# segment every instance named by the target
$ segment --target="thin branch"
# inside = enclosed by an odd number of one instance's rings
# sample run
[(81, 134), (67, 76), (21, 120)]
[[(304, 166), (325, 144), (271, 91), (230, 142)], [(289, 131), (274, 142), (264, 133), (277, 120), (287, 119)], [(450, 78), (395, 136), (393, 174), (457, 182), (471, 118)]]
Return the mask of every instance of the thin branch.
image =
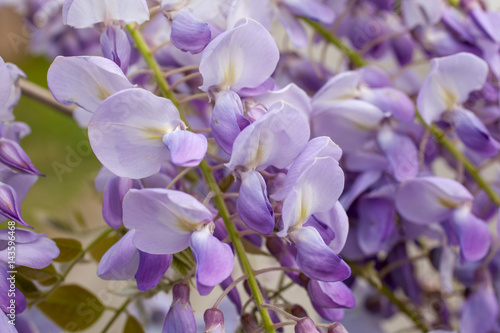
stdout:
[(129, 298), (123, 303), (119, 309), (117, 309), (115, 314), (110, 320), (102, 331), (101, 333), (105, 333), (108, 331), (119, 316), (126, 308), (131, 301), (133, 299)]
[(23, 95), (57, 110), (68, 116), (72, 117), (76, 106), (66, 106), (58, 102), (52, 95), (48, 90), (34, 83), (24, 79), (20, 79), (19, 84)]
[(200, 72), (196, 72), (188, 75), (187, 75), (170, 86), (170, 90), (173, 91), (175, 88), (183, 83), (193, 79), (201, 76), (201, 74)]

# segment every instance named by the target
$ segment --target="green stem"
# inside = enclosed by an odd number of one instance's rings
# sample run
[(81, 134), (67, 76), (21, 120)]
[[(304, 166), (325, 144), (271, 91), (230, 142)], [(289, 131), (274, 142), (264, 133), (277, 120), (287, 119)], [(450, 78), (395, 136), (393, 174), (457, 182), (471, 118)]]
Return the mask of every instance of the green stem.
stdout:
[(383, 295), (411, 320), (412, 320), (416, 327), (424, 333), (428, 332), (429, 329), (420, 316), (417, 311), (411, 309), (402, 301), (398, 298), (396, 296), (391, 289), (384, 284), (377, 276), (373, 269), (367, 269), (367, 266), (360, 266), (357, 264), (352, 262), (348, 262), (353, 274), (362, 277), (374, 288), (381, 294)]
[[(222, 192), (213, 176), (208, 162), (204, 159), (199, 166), (203, 174), (209, 189), (215, 193), (214, 200), (220, 215), (223, 220), (230, 239), (233, 244), (241, 266), (245, 274), (248, 275), (248, 280), (253, 297), (261, 314), (264, 328), (268, 333), (274, 333), (273, 323), (270, 317), (268, 310), (260, 306), (265, 303), (253, 270), (247, 257), (242, 243), (238, 235), (238, 231), (234, 225), (229, 219), (229, 213), (223, 198)], [(137, 48), (142, 55), (149, 67), (153, 70), (155, 78), (164, 96), (171, 99), (175, 106), (179, 106), (178, 102), (170, 90), (161, 70), (144, 40), (140, 32), (129, 24), (127, 27), (135, 43)], [(189, 127), (185, 117), (181, 114), (181, 118), (185, 123)]]
[(48, 291), (44, 293), (42, 297), (36, 300), (32, 305), (39, 302), (44, 299), (51, 295), (64, 281), (73, 268), (84, 256), (88, 252), (99, 242), (106, 237), (112, 232), (116, 230), (112, 229), (107, 229), (91, 242), (87, 247), (80, 251), (78, 255), (71, 263), (68, 267), (60, 277), (60, 278)]
[(482, 177), (477, 169), (471, 161), (457, 149), (457, 147), (452, 141), (448, 139), (443, 131), (433, 124), (429, 125), (425, 122), (417, 110), (416, 115), (421, 123), (426, 129), (430, 130), (438, 142), (443, 146), (460, 162), (461, 162), (470, 175), (476, 182), (486, 193), (494, 203), (498, 206), (500, 206), (500, 198), (497, 194), (491, 187)]
[(115, 314), (110, 320), (107, 324), (105, 328), (103, 329), (101, 333), (105, 333), (108, 331), (119, 316), (126, 308), (128, 305), (128, 304), (133, 300), (129, 298), (122, 304), (120, 308), (116, 310)]
[(256, 279), (254, 270), (253, 270), (247, 257), (242, 243), (235, 226), (229, 219), (229, 213), (221, 192), (206, 160), (203, 160), (200, 164), (200, 168), (207, 182), (208, 187), (215, 192), (214, 200), (218, 209), (219, 214), (223, 220), (227, 230), (228, 235), (232, 242), (244, 273), (248, 276), (248, 282), (254, 299), (262, 317), (264, 327), (268, 333), (275, 332), (268, 310), (262, 307), (265, 302)]
[[(169, 85), (164, 76), (164, 74), (149, 48), (140, 31), (130, 24), (126, 26), (133, 39), (137, 48), (142, 55), (148, 66), (153, 72), (156, 81), (164, 97), (165, 97), (171, 100), (177, 108), (179, 108), (179, 104), (174, 94), (170, 89)], [(181, 118), (184, 122), (185, 120), (181, 113)]]
[[(471, 176), (497, 206), (500, 206), (500, 198), (487, 182), (482, 177), (477, 169), (474, 165), (456, 146), (452, 141), (448, 139), (440, 129), (434, 125), (429, 125), (425, 123), (417, 110), (417, 117), (424, 127), (430, 130), (438, 142), (448, 150), (456, 159), (462, 163)], [(308, 24), (326, 40), (345, 53), (356, 67), (362, 67), (370, 64), (355, 51), (343, 44), (341, 40), (332, 34), (324, 27), (319, 23), (303, 17), (299, 17)]]
[(336, 46), (340, 50), (347, 55), (355, 67), (362, 67), (368, 65), (368, 63), (363, 57), (353, 50), (344, 44), (339, 38), (332, 34), (321, 24), (308, 18), (304, 17), (299, 17), (309, 25), (327, 41)]

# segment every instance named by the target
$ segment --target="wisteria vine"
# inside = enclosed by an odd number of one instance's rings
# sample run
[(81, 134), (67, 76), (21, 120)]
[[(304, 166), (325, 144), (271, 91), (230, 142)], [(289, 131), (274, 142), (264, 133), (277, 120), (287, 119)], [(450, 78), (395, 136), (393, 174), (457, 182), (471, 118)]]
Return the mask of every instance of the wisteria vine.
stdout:
[[(499, 309), (500, 283), (499, 196), (500, 102), (500, 12), (481, 0), (71, 0), (0, 0), (0, 8), (13, 7), (31, 30), (29, 52), (45, 55), (51, 62), (47, 75), (47, 89), (31, 82), (17, 65), (0, 60), (0, 213), (6, 220), (0, 233), (0, 332), (7, 332), (211, 332), (281, 332), (292, 328), (296, 333), (393, 332), (390, 322), (406, 323), (410, 332), (500, 333)], [(53, 239), (36, 232), (21, 215), (20, 203), (41, 174), (19, 143), (31, 131), (27, 124), (15, 121), (13, 110), (23, 95), (70, 116), (88, 132), (90, 147), (102, 166), (95, 180), (95, 189), (102, 197), (103, 230), (84, 248), (76, 235)], [(117, 293), (123, 301), (116, 307), (80, 285), (65, 282), (74, 267), (92, 258), (100, 280), (128, 282)], [(214, 305), (200, 313), (191, 304), (206, 295)], [(99, 319), (107, 311), (112, 313), (106, 323)], [(277, 288), (270, 277), (280, 278)]]

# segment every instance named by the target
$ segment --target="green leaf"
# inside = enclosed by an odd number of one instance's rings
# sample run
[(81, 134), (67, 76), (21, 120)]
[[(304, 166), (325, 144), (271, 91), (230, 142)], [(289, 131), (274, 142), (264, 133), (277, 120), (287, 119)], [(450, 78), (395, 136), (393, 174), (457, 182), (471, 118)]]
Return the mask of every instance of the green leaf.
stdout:
[(48, 217), (46, 220), (50, 225), (59, 230), (66, 232), (72, 233), (74, 232), (74, 228), (71, 224), (71, 223), (64, 221), (58, 218), (52, 217)]
[(112, 235), (107, 237), (98, 242), (90, 251), (92, 258), (99, 263), (102, 257), (110, 247), (114, 245), (120, 238), (118, 235), (114, 234)]
[(42, 294), (33, 282), (25, 277), (21, 274), (17, 274), (16, 279), (16, 284), (17, 288), (21, 291), (26, 298), (35, 299), (41, 296)]
[(123, 332), (124, 333), (144, 333), (144, 330), (142, 326), (137, 319), (133, 316), (131, 316), (129, 315), (126, 322)]
[(37, 305), (44, 314), (51, 319), (63, 329), (68, 332), (76, 332), (84, 330), (92, 326), (101, 316), (105, 309), (103, 305), (95, 295), (77, 285), (65, 285), (56, 289), (48, 298)]
[(57, 245), (60, 250), (60, 255), (53, 261), (58, 262), (68, 262), (72, 260), (78, 256), (82, 250), (82, 246), (80, 242), (74, 239), (62, 238), (55, 238), (54, 241)]
[(16, 268), (19, 273), (23, 275), (28, 279), (35, 280), (44, 285), (48, 285), (52, 284), (56, 282), (58, 278), (58, 274), (52, 264), (42, 269), (34, 269), (26, 267), (18, 267)]
[(78, 225), (83, 228), (87, 228), (87, 225), (84, 218), (83, 214), (78, 210), (74, 210), (74, 216)]

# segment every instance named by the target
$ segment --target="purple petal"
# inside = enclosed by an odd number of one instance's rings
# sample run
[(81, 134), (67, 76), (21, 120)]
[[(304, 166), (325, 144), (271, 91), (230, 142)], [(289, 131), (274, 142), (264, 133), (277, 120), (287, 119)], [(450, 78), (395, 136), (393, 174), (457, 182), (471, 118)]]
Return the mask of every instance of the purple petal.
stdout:
[(20, 205), (19, 200), (15, 191), (12, 187), (4, 183), (0, 182), (0, 214), (3, 215), (7, 219), (13, 220), (23, 225), (31, 228), (31, 226), (23, 220), (20, 210)]
[(191, 52), (193, 55), (201, 52), (211, 40), (212, 36), (209, 25), (196, 19), (191, 10), (187, 8), (183, 8), (175, 14), (172, 24), (171, 36), (170, 37), (173, 45), (179, 49), (186, 52)]
[(191, 333), (196, 333), (196, 322), (189, 300), (189, 286), (182, 284), (176, 284), (173, 288), (173, 301), (165, 319), (162, 333), (176, 333), (180, 332)]
[(410, 63), (413, 59), (415, 44), (411, 34), (407, 33), (403, 35), (395, 37), (390, 41), (396, 57), (400, 66), (404, 66)]
[(217, 142), (226, 153), (231, 154), (234, 141), (244, 127), (246, 127), (250, 122), (243, 117), (243, 107), (240, 97), (235, 93), (231, 91), (224, 91), (217, 95), (212, 114), (211, 123), (212, 134)]
[(0, 179), (2, 179), (5, 184), (10, 185), (14, 189), (18, 196), (19, 202), (23, 201), (29, 190), (38, 179), (38, 176), (23, 173), (19, 173), (12, 170), (8, 168), (0, 169)]
[(212, 220), (212, 214), (205, 206), (190, 195), (183, 192), (164, 189), (146, 189), (138, 190), (132, 189), (125, 196), (123, 202), (123, 222), (126, 228), (135, 229), (134, 243), (139, 250), (153, 254), (174, 254), (187, 248), (191, 233), (197, 230), (203, 224)]
[(139, 266), (139, 259), (140, 257), (139, 252), (133, 242), (133, 238), (136, 231), (132, 229), (127, 232), (124, 236), (107, 251), (101, 259), (97, 271), (97, 275), (104, 280), (127, 280), (133, 278), (135, 275)]
[[(306, 92), (294, 83), (291, 83), (279, 90), (266, 91), (253, 98), (255, 103), (264, 105), (267, 108), (280, 101), (284, 101), (292, 105), (300, 111), (308, 118), (311, 112), (312, 108), (311, 99)], [(241, 92), (238, 93), (241, 95)]]
[[(104, 166), (118, 176), (136, 179), (148, 177), (158, 172), (162, 164), (168, 157), (168, 151), (162, 140), (164, 135), (176, 129), (181, 123), (178, 111), (170, 100), (156, 96), (149, 91), (135, 88), (119, 92), (104, 101), (95, 112), (89, 125), (89, 137), (92, 148), (96, 156)], [(172, 144), (177, 154), (178, 144)]]
[(232, 271), (234, 262), (234, 258), (233, 253), (229, 245), (221, 242), (211, 234), (210, 228), (213, 228), (213, 224), (209, 224), (202, 229), (193, 233), (189, 240), (189, 245), (195, 258), (197, 264), (196, 271), (196, 277), (197, 287), (200, 295), (208, 295), (215, 285), (219, 284), (227, 278), (228, 278)]
[(320, 316), (326, 320), (333, 322), (336, 322), (341, 321), (344, 317), (344, 309), (328, 308), (321, 307), (314, 302), (312, 300), (311, 304), (312, 303), (313, 307)]
[(379, 67), (373, 66), (367, 66), (359, 69), (355, 72), (350, 73), (355, 73), (360, 72), (362, 76), (362, 81), (367, 84), (371, 88), (389, 88), (393, 86), (391, 79), (386, 71), (385, 71)]
[(381, 172), (377, 171), (367, 171), (362, 173), (357, 177), (352, 185), (351, 185), (349, 190), (344, 192), (342, 196), (339, 200), (345, 210), (348, 210), (351, 205), (356, 199), (360, 195), (371, 186), (380, 179)]
[(273, 78), (272, 79), (272, 76), (256, 87), (252, 88), (243, 88), (238, 91), (238, 95), (243, 98), (246, 97), (250, 97), (259, 96), (266, 93), (271, 90), (275, 87), (275, 83)]
[(498, 313), (498, 301), (493, 290), (487, 287), (481, 286), (470, 294), (464, 305), (462, 315), (460, 322), (460, 330), (463, 332), (488, 333), (494, 327)]
[(122, 203), (124, 195), (132, 188), (140, 188), (138, 182), (131, 179), (112, 176), (106, 183), (103, 193), (103, 198), (102, 211), (105, 222), (111, 227), (115, 229), (121, 228), (122, 220)]
[(480, 119), (473, 113), (469, 110), (458, 108), (452, 113), (454, 126), (457, 134), (466, 147), (485, 157), (494, 157), (498, 152), (500, 145), (496, 140), (491, 137), (486, 127)]
[(286, 103), (280, 102), (271, 107), (268, 112), (243, 130), (236, 139), (233, 146), (233, 153), (229, 163), (225, 165), (233, 172), (238, 167), (243, 167), (250, 169), (264, 170), (269, 166), (274, 166), (278, 168), (286, 168), (300, 152), (306, 144), (310, 135), (309, 127), (306, 119), (299, 111)]
[(404, 122), (408, 122), (413, 121), (415, 114), (415, 106), (411, 99), (404, 93), (396, 89), (388, 87), (383, 88), (371, 89), (362, 89), (361, 92), (360, 98), (376, 106), (385, 112), (389, 112), (397, 119)]
[(469, 191), (461, 184), (452, 179), (436, 177), (423, 177), (409, 180), (401, 184), (396, 195), (396, 207), (399, 213), (406, 219), (414, 223), (422, 224), (439, 223), (451, 217), (454, 209), (466, 202), (472, 201), (473, 198)]
[(297, 246), (297, 263), (304, 274), (311, 278), (328, 282), (335, 282), (347, 279), (351, 273), (350, 267), (324, 243), (318, 231), (312, 227), (303, 227), (293, 232), (291, 235)]
[(11, 319), (7, 317), (7, 315), (2, 311), (0, 311), (0, 330), (1, 332), (10, 333), (18, 333), (18, 330), (17, 330), (15, 325), (10, 324), (9, 322)]
[(355, 303), (355, 299), (353, 294), (350, 288), (342, 282), (329, 282), (317, 281), (313, 279), (308, 282), (308, 291), (311, 298), (316, 304), (322, 307), (333, 308), (350, 308), (354, 307)]
[[(295, 257), (297, 257), (290, 250), (291, 248), (286, 246), (283, 243), (282, 239), (278, 237), (268, 237), (266, 242), (266, 246), (271, 254), (276, 258), (282, 267), (289, 267), (298, 268)], [(290, 271), (285, 273), (296, 283), (301, 284), (299, 277), (299, 273)]]
[(339, 201), (337, 201), (332, 209), (326, 212), (322, 212), (314, 214), (314, 218), (315, 217), (324, 224), (327, 228), (333, 232), (334, 238), (327, 241), (325, 239), (325, 243), (336, 253), (340, 253), (344, 246), (346, 242), (349, 230), (349, 220), (346, 212)]
[(495, 28), (490, 20), (487, 14), (482, 8), (480, 4), (476, 2), (470, 2), (470, 4), (468, 7), (468, 13), (471, 18), (478, 28), (483, 32), (486, 37), (490, 38), (493, 42), (498, 42), (500, 36), (498, 34), (495, 30)]
[(305, 16), (317, 21), (327, 24), (333, 23), (335, 15), (331, 8), (327, 6), (319, 1), (315, 0), (310, 0), (306, 1), (300, 0), (285, 0), (281, 2), (292, 10), (291, 11), (295, 15)]
[(277, 9), (277, 17), (280, 22), (284, 27), (286, 31), (288, 36), (294, 45), (298, 48), (303, 48), (307, 46), (308, 38), (307, 33), (304, 27), (294, 15), (290, 11), (285, 8), (278, 6)]
[(254, 171), (250, 171), (241, 175), (242, 179), (239, 195), (237, 202), (237, 209), (239, 216), (249, 228), (263, 234), (268, 234), (273, 231), (275, 222), (274, 217), (274, 212), (269, 201), (265, 182), (261, 174)]
[(172, 163), (179, 166), (188, 167), (197, 166), (204, 159), (207, 149), (207, 140), (205, 136), (201, 134), (197, 134), (186, 130), (175, 130), (175, 131), (165, 134), (162, 139), (164, 144), (170, 151)]
[(330, 156), (339, 161), (342, 155), (342, 151), (339, 146), (334, 143), (329, 137), (318, 137), (309, 141), (299, 155), (293, 162), (288, 170), (283, 187), (282, 189), (276, 192), (271, 196), (273, 200), (280, 201), (284, 200), (289, 192), (290, 192), (303, 172), (313, 163), (316, 158), (326, 157)]
[(131, 46), (126, 33), (118, 27), (114, 26), (111, 26), (106, 28), (106, 29), (101, 36), (100, 43), (101, 43), (101, 47), (104, 57), (111, 60), (115, 63), (121, 68), (124, 73), (126, 73), (129, 65), (131, 52)]
[(408, 29), (412, 29), (420, 25), (423, 26), (432, 25), (436, 23), (440, 20), (442, 11), (445, 7), (441, 1), (414, 0), (416, 1), (406, 1), (402, 2), (402, 10), (403, 18), (405, 22)]
[(315, 110), (311, 118), (311, 126), (314, 136), (328, 136), (345, 151), (352, 151), (357, 149), (375, 136), (376, 131), (385, 116), (382, 110), (370, 103), (359, 100), (347, 100), (340, 102), (331, 104), (320, 112)]
[(419, 165), (418, 151), (416, 146), (412, 139), (407, 136), (398, 134), (390, 126), (383, 126), (381, 130), (378, 132), (377, 141), (379, 147), (386, 157), (389, 163), (392, 173), (397, 181), (402, 181), (417, 177)]
[(136, 280), (138, 289), (142, 291), (149, 290), (157, 286), (160, 281), (172, 262), (173, 256), (171, 255), (159, 255), (151, 254), (139, 251), (139, 265), (137, 271), (135, 275)]
[(149, 10), (146, 0), (72, 0), (65, 3), (63, 9), (63, 23), (78, 28), (82, 28), (93, 27), (94, 24), (101, 23), (108, 25), (116, 23), (122, 23), (127, 24), (134, 23), (141, 24), (149, 19)]
[(210, 308), (205, 311), (203, 318), (204, 317), (205, 326), (204, 331), (206, 333), (224, 333), (225, 331), (224, 315), (222, 311), (216, 308)]
[(315, 324), (313, 320), (307, 317), (300, 319), (297, 323), (294, 328), (294, 332), (297, 333), (319, 333), (321, 332), (317, 329)]
[(7, 103), (9, 101), (9, 97), (11, 92), (11, 81), (9, 71), (3, 59), (0, 56), (0, 109), (4, 109), (3, 108)]
[[(233, 288), (227, 295), (231, 301), (236, 307), (237, 310), (240, 314), (242, 307), (241, 301), (237, 288)], [(233, 282), (233, 280), (230, 276), (220, 283), (221, 288), (224, 290), (230, 286)]]
[(216, 86), (220, 88), (229, 88), (235, 92), (243, 88), (253, 88), (258, 86), (270, 77), (276, 67), (279, 57), (279, 50), (274, 40), (267, 30), (259, 23), (251, 19), (247, 18), (238, 22), (238, 26), (219, 35), (211, 42), (207, 46), (203, 53), (200, 65), (200, 73), (202, 74), (204, 82), (201, 90), (206, 91)]
[(318, 157), (304, 170), (294, 185), (292, 190), (288, 195), (283, 202), (282, 214), (283, 224), (283, 229), (277, 234), (282, 237), (285, 236), (290, 228), (296, 228), (301, 226), (311, 215), (322, 212), (326, 212), (333, 208), (343, 190), (344, 184), (344, 174), (337, 161), (332, 157)]
[(108, 59), (100, 57), (57, 57), (48, 70), (47, 77), (48, 87), (56, 100), (65, 105), (71, 105), (75, 104), (90, 112), (94, 112), (102, 101), (119, 91), (134, 87), (125, 76), (119, 66), (112, 61)]
[(4, 138), (0, 138), (0, 162), (12, 168), (29, 174), (38, 175), (43, 175), (32, 163), (29, 157), (17, 142)]
[(347, 71), (336, 75), (332, 78), (314, 95), (312, 103), (314, 112), (320, 112), (327, 108), (331, 107), (332, 103), (354, 98), (358, 95), (358, 89), (363, 73), (359, 71)]
[(392, 203), (387, 200), (378, 198), (367, 198), (359, 200), (358, 211), (359, 216), (358, 223), (358, 242), (361, 249), (365, 254), (370, 255), (375, 254), (383, 248), (385, 242), (394, 228), (395, 210)]
[[(16, 229), (16, 265), (28, 267), (35, 269), (41, 269), (46, 267), (51, 264), (52, 260), (59, 256), (60, 252), (55, 242), (51, 239), (47, 238), (45, 234), (37, 234), (30, 230), (22, 229)], [(0, 252), (0, 261), (7, 261), (8, 248), (7, 247)], [(0, 238), (7, 242), (9, 229), (0, 230)]]
[[(11, 282), (16, 283), (15, 273), (11, 275), (8, 271), (7, 265), (0, 265), (0, 290), (5, 291), (0, 294), (0, 313), (10, 313), (9, 306), (15, 308), (15, 314), (22, 313), (26, 308), (26, 299), (22, 292), (15, 287), (14, 295), (8, 292), (11, 288)], [(11, 300), (15, 301), (13, 307), (11, 301)], [(17, 330), (13, 331), (17, 333)], [(8, 296), (12, 295), (13, 297)], [(14, 278), (11, 280), (9, 279)]]
[(429, 124), (439, 119), (442, 113), (447, 110), (453, 110), (456, 106), (466, 101), (471, 92), (482, 88), (485, 83), (488, 72), (488, 66), (486, 62), (473, 54), (467, 53), (460, 53), (449, 56), (431, 60), (431, 71), (424, 82), (417, 98), (417, 106), (424, 120)]
[(489, 249), (491, 241), (491, 236), (487, 224), (483, 221), (473, 215), (470, 211), (468, 207), (462, 207), (454, 211), (452, 218), (460, 243), (461, 253), (464, 259), (468, 261), (476, 261), (485, 257)]

